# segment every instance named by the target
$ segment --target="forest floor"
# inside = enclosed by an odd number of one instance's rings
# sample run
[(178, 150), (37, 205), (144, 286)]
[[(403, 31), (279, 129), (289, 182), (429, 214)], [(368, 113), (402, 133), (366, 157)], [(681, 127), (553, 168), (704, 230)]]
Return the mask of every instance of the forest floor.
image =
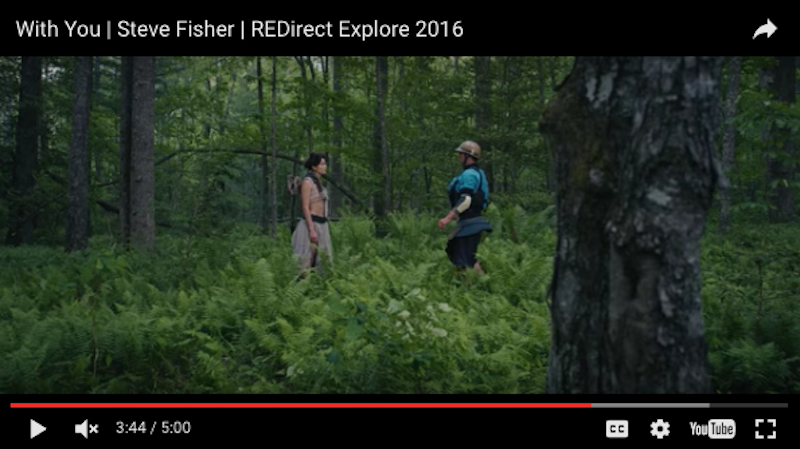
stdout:
[[(487, 276), (468, 275), (468, 284), (456, 275), (444, 252), (446, 233), (436, 228), (437, 217), (398, 216), (391, 219), (389, 237), (376, 239), (372, 222), (354, 216), (331, 224), (335, 263), (322, 277), (314, 275), (297, 283), (288, 230), (282, 228), (276, 241), (247, 225), (221, 235), (200, 237), (160, 234), (155, 254), (124, 253), (107, 236), (94, 237), (89, 250), (71, 254), (55, 247), (0, 248), (0, 393), (544, 393), (549, 345), (549, 313), (545, 298), (551, 275), (555, 239), (551, 211), (532, 214), (519, 210), (501, 213), (494, 209), (489, 217), (496, 231), (486, 238), (478, 252)], [(703, 305), (712, 372), (718, 393), (800, 393), (800, 250), (800, 229), (796, 226), (739, 226), (723, 239), (710, 222), (702, 248)]]

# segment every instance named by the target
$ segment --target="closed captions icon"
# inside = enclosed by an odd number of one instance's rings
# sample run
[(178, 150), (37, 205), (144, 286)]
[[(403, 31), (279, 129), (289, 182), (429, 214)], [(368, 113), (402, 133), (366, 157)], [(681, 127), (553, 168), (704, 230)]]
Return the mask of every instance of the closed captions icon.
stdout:
[(606, 434), (607, 438), (628, 438), (628, 420), (607, 420), (606, 425)]

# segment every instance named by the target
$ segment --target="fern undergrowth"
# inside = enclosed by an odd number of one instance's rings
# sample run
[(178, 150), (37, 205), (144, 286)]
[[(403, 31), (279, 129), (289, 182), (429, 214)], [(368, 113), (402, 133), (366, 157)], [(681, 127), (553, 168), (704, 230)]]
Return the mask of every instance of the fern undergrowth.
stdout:
[[(488, 214), (496, 230), (483, 241), (479, 254), (487, 276), (457, 275), (444, 254), (446, 234), (435, 227), (437, 217), (392, 216), (386, 239), (376, 239), (374, 223), (353, 215), (333, 224), (334, 265), (325, 267), (325, 275), (298, 280), (286, 229), (274, 241), (243, 225), (224, 239), (161, 235), (155, 255), (122, 252), (106, 237), (93, 238), (90, 250), (74, 254), (43, 248), (0, 248), (0, 391), (10, 393), (544, 393), (550, 338), (546, 290), (551, 277), (554, 236), (552, 207), (533, 215), (519, 209), (491, 210)], [(703, 248), (704, 308), (714, 379), (720, 393), (800, 393), (800, 252), (788, 250), (797, 239), (797, 228), (743, 229), (727, 239), (709, 235)]]

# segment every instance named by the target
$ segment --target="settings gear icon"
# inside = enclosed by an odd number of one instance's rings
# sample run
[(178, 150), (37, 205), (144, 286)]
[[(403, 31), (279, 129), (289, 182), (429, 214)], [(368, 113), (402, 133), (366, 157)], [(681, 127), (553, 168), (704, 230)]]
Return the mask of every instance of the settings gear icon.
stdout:
[(663, 439), (664, 437), (669, 435), (670, 431), (669, 430), (669, 423), (665, 422), (661, 419), (659, 419), (655, 422), (651, 423), (651, 427), (652, 429), (650, 433), (659, 439)]

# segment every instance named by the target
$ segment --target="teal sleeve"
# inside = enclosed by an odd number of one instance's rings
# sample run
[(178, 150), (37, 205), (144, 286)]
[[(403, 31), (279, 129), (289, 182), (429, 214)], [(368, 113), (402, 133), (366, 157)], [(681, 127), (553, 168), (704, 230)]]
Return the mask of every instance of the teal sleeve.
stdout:
[(479, 187), (480, 179), (480, 175), (474, 170), (469, 170), (462, 175), (461, 179), (461, 183), (459, 187), (459, 193), (466, 191), (470, 193), (475, 192)]
[(454, 177), (450, 182), (446, 190), (449, 191), (451, 190), (457, 181), (458, 179), (458, 177)]

